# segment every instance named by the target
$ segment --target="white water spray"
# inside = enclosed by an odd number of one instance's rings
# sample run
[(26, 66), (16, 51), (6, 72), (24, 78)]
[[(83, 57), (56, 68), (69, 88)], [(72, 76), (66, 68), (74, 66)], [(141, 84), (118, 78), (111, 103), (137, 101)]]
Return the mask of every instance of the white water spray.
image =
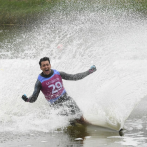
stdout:
[[(117, 11), (118, 13), (114, 12), (111, 10), (105, 11), (101, 10), (93, 11), (86, 9), (82, 11), (74, 10), (68, 13), (60, 13), (65, 11), (59, 9), (60, 11), (56, 10), (56, 13), (52, 13), (46, 17), (42, 23), (34, 27), (34, 29), (30, 32), (23, 32), (16, 36), (9, 42), (6, 40), (2, 45), (2, 53), (9, 53), (9, 59), (0, 59), (0, 75), (1, 83), (0, 102), (1, 131), (28, 131), (32, 130), (43, 131), (51, 131), (59, 127), (66, 126), (68, 123), (65, 118), (55, 115), (41, 93), (40, 94), (36, 102), (32, 104), (23, 102), (21, 99), (22, 94), (31, 95), (38, 75), (41, 72), (38, 63), (39, 59), (44, 56), (49, 56), (51, 59), (52, 68), (69, 73), (77, 73), (88, 70), (93, 63), (97, 67), (97, 71), (91, 75), (82, 80), (74, 82), (72, 81), (64, 81), (64, 86), (71, 97), (73, 97), (83, 112), (86, 119), (94, 124), (118, 130), (123, 126), (125, 121), (137, 103), (146, 95), (147, 83), (147, 71), (146, 66), (147, 62), (146, 57), (146, 48), (147, 44), (146, 40), (147, 36), (146, 21), (140, 18), (135, 14), (125, 11)], [(9, 48), (13, 49), (7, 52), (5, 52)]]

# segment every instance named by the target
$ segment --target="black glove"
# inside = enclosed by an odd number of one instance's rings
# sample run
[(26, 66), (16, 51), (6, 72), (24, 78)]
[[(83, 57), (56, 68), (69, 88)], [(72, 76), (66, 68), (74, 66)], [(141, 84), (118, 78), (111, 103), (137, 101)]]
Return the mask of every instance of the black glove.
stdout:
[(90, 73), (92, 73), (96, 71), (96, 66), (94, 65), (92, 66), (91, 67), (89, 70)]
[(26, 94), (22, 95), (22, 99), (26, 102), (28, 101), (28, 99), (26, 95), (24, 95)]

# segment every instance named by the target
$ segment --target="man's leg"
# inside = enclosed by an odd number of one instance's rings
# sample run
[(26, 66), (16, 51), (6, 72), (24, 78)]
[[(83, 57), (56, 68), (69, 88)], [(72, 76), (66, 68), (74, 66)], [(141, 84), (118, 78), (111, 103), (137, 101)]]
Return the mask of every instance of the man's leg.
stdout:
[(85, 125), (88, 124), (86, 125), (90, 124), (82, 115), (80, 119), (74, 119), (78, 122), (76, 123), (85, 124)]

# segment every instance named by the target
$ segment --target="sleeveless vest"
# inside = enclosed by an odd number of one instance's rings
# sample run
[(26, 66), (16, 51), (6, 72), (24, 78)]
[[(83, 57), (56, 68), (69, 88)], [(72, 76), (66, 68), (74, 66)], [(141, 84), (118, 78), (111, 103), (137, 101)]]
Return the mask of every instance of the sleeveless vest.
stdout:
[(38, 76), (38, 80), (40, 81), (42, 86), (41, 90), (47, 100), (48, 101), (52, 103), (56, 101), (59, 98), (66, 92), (63, 86), (62, 78), (61, 78), (60, 74), (57, 70), (53, 70), (54, 72), (52, 76), (48, 78), (43, 77), (40, 75)]

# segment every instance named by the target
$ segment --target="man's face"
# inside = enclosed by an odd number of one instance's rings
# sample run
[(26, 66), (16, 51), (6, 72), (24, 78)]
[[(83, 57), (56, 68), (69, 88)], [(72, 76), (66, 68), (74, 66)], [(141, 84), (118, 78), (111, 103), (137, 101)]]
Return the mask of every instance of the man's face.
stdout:
[(40, 68), (43, 72), (45, 75), (49, 75), (51, 71), (51, 63), (50, 65), (49, 61), (42, 61), (41, 64)]

